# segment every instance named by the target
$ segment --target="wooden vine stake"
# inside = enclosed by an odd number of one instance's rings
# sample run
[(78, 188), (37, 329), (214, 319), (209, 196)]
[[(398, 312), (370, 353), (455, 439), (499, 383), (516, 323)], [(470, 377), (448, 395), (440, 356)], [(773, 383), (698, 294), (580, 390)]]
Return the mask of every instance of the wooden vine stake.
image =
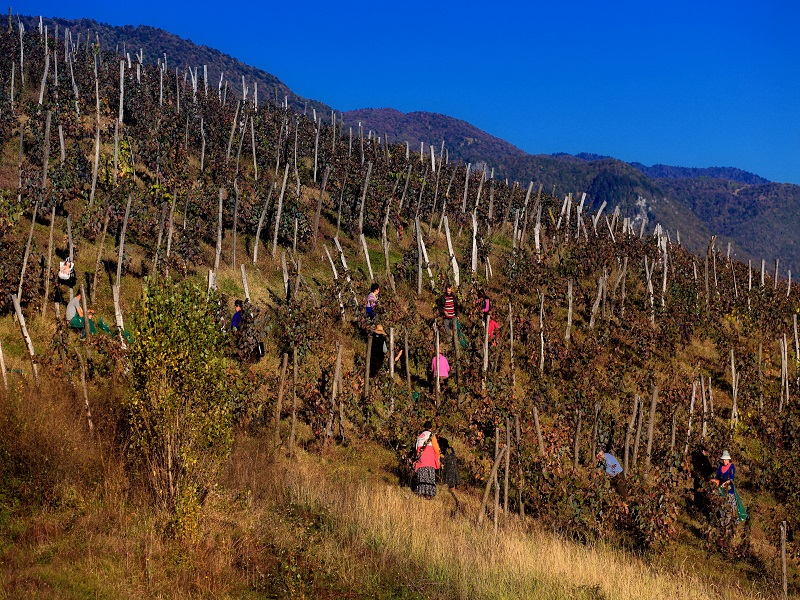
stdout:
[(657, 403), (658, 402), (659, 386), (655, 385), (651, 401), (649, 420), (648, 423), (648, 440), (647, 445), (646, 468), (650, 468), (652, 453), (652, 446)]
[(22, 290), (27, 263), (29, 258), (37, 212), (38, 212), (38, 203), (37, 201), (31, 216), (31, 225), (24, 255), (17, 295), (18, 299), (22, 297)]
[(292, 385), (292, 409), (291, 426), (288, 447), (288, 457), (294, 457), (294, 449), (296, 428), (297, 408), (297, 376), (298, 358), (297, 345), (293, 348)]
[(4, 388), (7, 392), (9, 388), (8, 383), (7, 374), (4, 357), (2, 346), (2, 342), (0, 342), (0, 372), (2, 372), (2, 376)]
[(487, 480), (480, 508), (479, 509), (476, 521), (477, 525), (481, 525), (485, 517), (485, 511), (492, 483), (496, 480), (499, 467), (504, 457), (504, 453), (508, 451), (508, 447), (504, 447), (496, 457), (490, 475)]
[(16, 294), (12, 294), (11, 297), (23, 339), (25, 340), (32, 366), (35, 381), (37, 388), (39, 385), (39, 381), (38, 366), (35, 360), (35, 354), (33, 344), (28, 332), (25, 321), (25, 319), (20, 306), (19, 300)]
[(88, 426), (90, 433), (93, 432), (93, 421), (89, 403), (88, 390), (86, 380), (86, 368), (84, 359), (78, 350), (76, 348), (76, 354), (79, 360), (81, 369), (81, 381), (86, 415)]
[(276, 212), (274, 234), (271, 254), (273, 259), (276, 259), (278, 237), (279, 233), (281, 215), (283, 206), (283, 202), (289, 171), (289, 165), (287, 162), (285, 169), (282, 185)]
[(786, 546), (787, 542), (787, 523), (785, 520), (781, 522), (780, 529), (781, 553), (782, 590), (782, 596), (784, 600), (788, 600), (788, 588), (787, 565), (787, 550)]
[(277, 398), (273, 420), (273, 431), (275, 448), (281, 445), (280, 427), (280, 420), (288, 364), (288, 354), (284, 352), (282, 359), (282, 364), (280, 374)]

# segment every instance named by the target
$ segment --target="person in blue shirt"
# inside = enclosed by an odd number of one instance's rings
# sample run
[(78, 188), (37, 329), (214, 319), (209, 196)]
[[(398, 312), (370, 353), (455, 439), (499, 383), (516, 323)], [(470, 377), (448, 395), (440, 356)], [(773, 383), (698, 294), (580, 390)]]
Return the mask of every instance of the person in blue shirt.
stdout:
[(596, 457), (598, 461), (598, 467), (602, 466), (606, 475), (611, 478), (611, 486), (623, 499), (627, 494), (627, 489), (625, 477), (623, 470), (616, 457), (609, 453), (598, 450)]
[(733, 516), (740, 522), (745, 521), (748, 517), (747, 512), (736, 490), (734, 482), (736, 472), (736, 468), (731, 459), (731, 456), (728, 450), (723, 450), (721, 457), (721, 464), (718, 469), (715, 478), (711, 479), (711, 482), (717, 485), (721, 495), (725, 495), (729, 508), (728, 515), (720, 515), (723, 525), (729, 524)]
[(596, 457), (599, 463), (604, 464), (604, 469), (606, 474), (613, 478), (620, 474), (623, 470), (618, 461), (612, 454), (598, 451)]
[(243, 304), (241, 300), (235, 300), (235, 311), (232, 318), (231, 323), (231, 329), (235, 332), (239, 330), (241, 326), (242, 318), (242, 314)]

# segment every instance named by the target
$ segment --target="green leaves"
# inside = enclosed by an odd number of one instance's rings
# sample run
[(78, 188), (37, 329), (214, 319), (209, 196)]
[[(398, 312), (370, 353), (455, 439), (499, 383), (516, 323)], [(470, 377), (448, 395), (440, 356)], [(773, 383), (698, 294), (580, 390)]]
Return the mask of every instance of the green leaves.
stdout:
[(131, 432), (130, 458), (134, 465), (146, 468), (153, 493), (163, 507), (187, 516), (197, 513), (184, 506), (188, 499), (201, 497), (229, 453), (232, 440), (232, 392), (237, 386), (227, 380), (238, 375), (223, 356), (226, 336), (215, 324), (213, 315), (217, 302), (196, 284), (184, 283), (176, 285), (169, 279), (146, 278), (140, 304), (132, 323), (133, 340), (129, 352), (129, 393), (125, 403), (126, 415)]

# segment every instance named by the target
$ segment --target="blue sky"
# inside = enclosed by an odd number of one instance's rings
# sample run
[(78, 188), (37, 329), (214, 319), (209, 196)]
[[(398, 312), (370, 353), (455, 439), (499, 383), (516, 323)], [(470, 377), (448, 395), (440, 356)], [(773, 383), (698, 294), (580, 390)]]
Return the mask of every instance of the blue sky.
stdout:
[(800, 4), (794, 0), (749, 2), (712, 0), (653, 2), (626, 0), (555, 2), (430, 3), (413, 0), (404, 3), (356, 2), (206, 2), (114, 2), (93, 0), (65, 3), (46, 0), (13, 5), (15, 13), (71, 18), (86, 17), (117, 25), (152, 25), (220, 50), (277, 76), (298, 94), (323, 101), (337, 109), (392, 107), (405, 112), (420, 110), (439, 112), (460, 118), (531, 153), (591, 152), (651, 165), (657, 163), (694, 167), (736, 166), (775, 181), (800, 183)]

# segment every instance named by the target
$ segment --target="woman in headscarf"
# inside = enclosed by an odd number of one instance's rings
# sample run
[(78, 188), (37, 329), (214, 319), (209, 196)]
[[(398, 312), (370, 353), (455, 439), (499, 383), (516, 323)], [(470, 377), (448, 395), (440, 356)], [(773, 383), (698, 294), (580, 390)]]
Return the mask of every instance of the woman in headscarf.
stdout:
[(723, 519), (724, 524), (730, 523), (730, 517), (735, 516), (739, 521), (743, 521), (748, 517), (743, 505), (739, 507), (741, 502), (736, 491), (734, 481), (736, 473), (736, 468), (731, 459), (731, 456), (728, 450), (724, 450), (721, 456), (722, 463), (719, 467), (715, 478), (710, 480), (719, 487), (720, 493), (725, 495), (729, 507), (728, 514)]
[(436, 472), (440, 467), (440, 450), (436, 437), (431, 431), (431, 423), (425, 423), (425, 429), (417, 438), (415, 446), (416, 452), (416, 459), (413, 464), (414, 474), (412, 481), (412, 490), (418, 495), (431, 500), (436, 494)]

